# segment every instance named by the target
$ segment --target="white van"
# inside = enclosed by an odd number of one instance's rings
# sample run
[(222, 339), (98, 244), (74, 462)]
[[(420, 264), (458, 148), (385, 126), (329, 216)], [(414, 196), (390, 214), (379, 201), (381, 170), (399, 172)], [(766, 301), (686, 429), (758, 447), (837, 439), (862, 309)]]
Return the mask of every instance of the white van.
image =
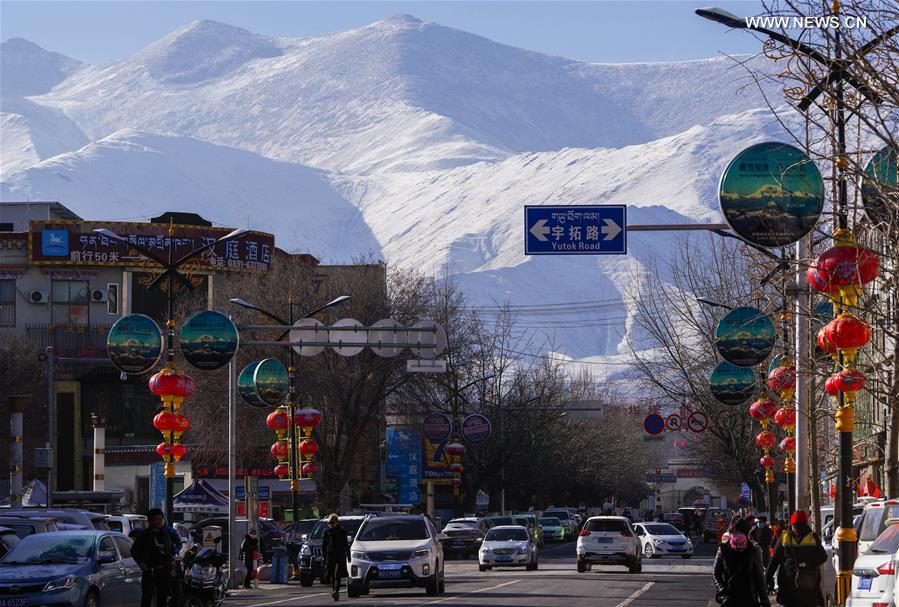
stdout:
[(135, 514), (116, 514), (109, 515), (106, 522), (110, 529), (124, 534), (128, 535), (133, 531), (140, 531), (148, 526), (147, 516)]
[(860, 555), (866, 552), (875, 539), (886, 529), (888, 519), (899, 519), (899, 499), (888, 499), (871, 502), (865, 505), (858, 534), (858, 554)]

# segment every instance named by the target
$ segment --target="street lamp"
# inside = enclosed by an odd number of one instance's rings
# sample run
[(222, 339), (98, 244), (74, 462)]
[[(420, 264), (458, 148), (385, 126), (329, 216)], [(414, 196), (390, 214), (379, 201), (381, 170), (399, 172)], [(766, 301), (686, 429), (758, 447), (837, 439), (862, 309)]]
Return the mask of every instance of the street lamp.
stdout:
[[(240, 237), (247, 233), (248, 229), (236, 229), (221, 237), (176, 259), (175, 250), (174, 225), (170, 222), (168, 230), (168, 245), (167, 258), (160, 257), (155, 252), (105, 228), (99, 228), (92, 231), (102, 236), (125, 243), (130, 248), (135, 250), (160, 265), (165, 270), (147, 285), (147, 291), (162, 284), (163, 278), (167, 280), (166, 298), (167, 302), (166, 341), (166, 369), (174, 370), (175, 340), (174, 301), (176, 296), (174, 289), (175, 279), (189, 291), (194, 287), (178, 270), (182, 265), (216, 246)], [(166, 513), (169, 521), (174, 520), (173, 501), (176, 453), (164, 453), (166, 485)], [(177, 436), (174, 431), (169, 431), (170, 438)]]
[[(299, 465), (297, 455), (298, 441), (297, 443), (296, 429), (295, 374), (296, 376), (294, 348), (288, 348), (289, 356), (288, 376), (289, 380), (288, 391), (288, 402), (290, 425), (290, 449), (288, 459), (290, 479), (292, 515), (294, 524), (299, 520), (299, 497), (298, 474)], [(298, 305), (292, 296), (289, 296), (287, 303), (289, 311), (289, 320), (285, 321), (276, 315), (241, 298), (233, 298), (229, 300), (232, 304), (261, 313), (281, 325), (293, 325), (295, 321), (294, 314), (294, 306)], [(311, 318), (322, 311), (336, 306), (350, 299), (349, 295), (342, 295), (312, 311), (305, 314), (302, 319)], [(289, 330), (283, 332), (275, 341), (280, 341), (289, 335)]]

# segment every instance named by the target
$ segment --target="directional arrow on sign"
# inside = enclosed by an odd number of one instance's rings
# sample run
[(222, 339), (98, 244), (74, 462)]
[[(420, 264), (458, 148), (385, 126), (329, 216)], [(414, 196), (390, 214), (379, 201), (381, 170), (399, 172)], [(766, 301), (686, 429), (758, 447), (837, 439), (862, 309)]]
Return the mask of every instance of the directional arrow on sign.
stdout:
[(532, 235), (541, 241), (547, 241), (546, 235), (550, 233), (550, 228), (546, 227), (547, 219), (540, 219), (531, 227), (530, 231)]
[(601, 231), (605, 236), (604, 240), (607, 241), (614, 239), (622, 230), (620, 226), (613, 220), (609, 218), (606, 218), (603, 220), (605, 225), (601, 229)]

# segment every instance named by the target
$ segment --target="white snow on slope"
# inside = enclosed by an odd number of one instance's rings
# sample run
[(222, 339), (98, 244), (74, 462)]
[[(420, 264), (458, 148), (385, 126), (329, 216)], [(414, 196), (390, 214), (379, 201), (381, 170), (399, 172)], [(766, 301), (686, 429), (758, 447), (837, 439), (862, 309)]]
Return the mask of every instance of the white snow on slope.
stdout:
[(24, 96), (44, 94), (83, 66), (81, 62), (61, 54), (48, 51), (30, 41), (20, 38), (12, 38), (0, 44), (0, 94), (11, 96)]

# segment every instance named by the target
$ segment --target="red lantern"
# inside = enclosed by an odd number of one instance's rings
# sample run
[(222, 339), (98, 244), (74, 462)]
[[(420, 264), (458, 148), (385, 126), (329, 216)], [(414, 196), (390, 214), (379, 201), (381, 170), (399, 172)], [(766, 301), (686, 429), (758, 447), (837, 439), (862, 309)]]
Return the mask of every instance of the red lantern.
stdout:
[(827, 336), (827, 326), (825, 325), (820, 328), (817, 335), (817, 344), (820, 349), (825, 352), (832, 355), (837, 353), (837, 347), (831, 342)]
[(165, 396), (186, 397), (191, 395), (195, 390), (195, 381), (189, 376), (169, 370), (163, 370), (153, 375), (148, 382), (148, 387), (153, 394), (159, 396)]
[(777, 405), (772, 401), (764, 398), (753, 403), (750, 407), (749, 413), (752, 418), (760, 421), (771, 418), (777, 410)]
[(796, 441), (794, 437), (790, 436), (785, 438), (780, 442), (779, 447), (781, 450), (786, 452), (791, 453), (795, 452)]
[(862, 389), (866, 383), (866, 379), (862, 371), (845, 369), (833, 377), (833, 387), (840, 391), (847, 392), (854, 392)]
[(180, 460), (186, 453), (187, 451), (186, 447), (180, 443), (175, 443), (171, 445), (171, 451), (176, 461)]
[(175, 413), (174, 416), (176, 422), (174, 431), (182, 433), (188, 431), (190, 427), (190, 422), (188, 417), (180, 413)]
[(791, 390), (795, 387), (796, 379), (796, 374), (795, 367), (791, 366), (774, 368), (769, 375), (767, 383), (768, 387), (774, 392), (778, 393), (787, 390)]
[(775, 436), (771, 432), (765, 431), (761, 431), (755, 438), (755, 442), (758, 446), (763, 448), (768, 447), (772, 447), (776, 444), (777, 440)]
[(302, 466), (302, 474), (305, 476), (310, 476), (318, 472), (318, 466), (313, 462), (308, 462)]
[(456, 487), (458, 487), (462, 485), (462, 480), (459, 478), (453, 478), (452, 480), (452, 484)]
[(839, 389), (836, 387), (835, 382), (836, 376), (829, 376), (825, 381), (824, 386), (825, 392), (830, 395), (836, 397), (839, 395)]
[(279, 460), (283, 460), (288, 457), (290, 450), (289, 444), (285, 441), (281, 441), (279, 440), (272, 445), (270, 450), (272, 455)]
[(295, 414), (294, 421), (296, 425), (305, 428), (310, 428), (318, 426), (321, 422), (322, 416), (320, 412), (311, 408), (299, 409)]
[(169, 432), (177, 430), (177, 420), (175, 415), (167, 411), (163, 411), (156, 415), (153, 420), (154, 428), (161, 432)]
[(879, 268), (879, 258), (874, 252), (866, 248), (853, 245), (845, 246), (838, 245), (822, 253), (810, 267), (808, 273), (810, 286), (822, 292), (831, 292), (842, 287), (859, 286), (869, 283), (877, 277)]
[(854, 349), (862, 347), (870, 341), (872, 334), (871, 327), (862, 321), (848, 313), (841, 314), (824, 327), (825, 336), (833, 345), (837, 349), (841, 350)]
[(167, 457), (173, 454), (172, 448), (172, 444), (168, 443), (160, 443), (156, 448), (156, 452), (162, 457)]
[(795, 426), (796, 416), (796, 410), (793, 408), (782, 407), (775, 413), (774, 419), (775, 423), (780, 426), (785, 427)]
[(770, 455), (765, 455), (760, 458), (759, 462), (761, 466), (766, 467), (770, 467), (775, 465), (776, 461), (774, 457)]
[(457, 473), (461, 474), (464, 470), (464, 466), (460, 463), (455, 462), (450, 464), (450, 469), (453, 473)]
[(446, 453), (453, 457), (460, 457), (464, 455), (466, 451), (465, 446), (457, 442), (446, 444), (445, 449)]
[(300, 442), (299, 447), (299, 451), (303, 456), (308, 458), (314, 456), (318, 452), (319, 448), (318, 444), (314, 440), (307, 439)]
[(267, 416), (266, 423), (273, 431), (282, 431), (290, 427), (290, 417), (283, 409), (277, 409)]
[(274, 467), (273, 471), (276, 476), (282, 477), (286, 477), (289, 473), (289, 467), (285, 464), (281, 463)]

